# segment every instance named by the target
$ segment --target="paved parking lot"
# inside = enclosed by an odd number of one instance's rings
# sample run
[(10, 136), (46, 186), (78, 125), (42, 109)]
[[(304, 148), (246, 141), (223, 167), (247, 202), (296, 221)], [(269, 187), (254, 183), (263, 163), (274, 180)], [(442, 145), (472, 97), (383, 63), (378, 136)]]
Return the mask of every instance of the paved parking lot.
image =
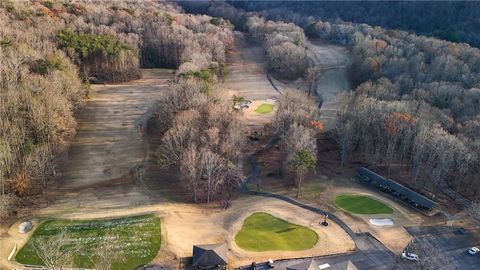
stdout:
[(480, 246), (480, 228), (468, 228), (465, 234), (459, 234), (458, 227), (436, 226), (431, 227), (409, 227), (405, 229), (420, 242), (427, 243), (438, 249), (438, 251), (451, 260), (456, 269), (467, 270), (476, 270), (480, 269), (480, 254), (473, 256), (468, 254), (467, 251), (471, 246)]
[[(337, 255), (317, 257), (314, 258), (316, 262), (320, 265), (327, 263), (332, 265), (346, 261), (351, 260), (359, 270), (391, 270), (396, 256), (382, 245), (381, 243), (371, 236), (367, 234), (356, 234), (357, 251), (353, 252), (353, 253)], [(292, 266), (310, 259), (305, 259), (278, 260), (274, 262), (274, 270), (285, 270), (288, 266)], [(257, 270), (265, 270), (269, 269), (264, 262), (257, 265)], [(246, 267), (242, 269), (250, 269)]]

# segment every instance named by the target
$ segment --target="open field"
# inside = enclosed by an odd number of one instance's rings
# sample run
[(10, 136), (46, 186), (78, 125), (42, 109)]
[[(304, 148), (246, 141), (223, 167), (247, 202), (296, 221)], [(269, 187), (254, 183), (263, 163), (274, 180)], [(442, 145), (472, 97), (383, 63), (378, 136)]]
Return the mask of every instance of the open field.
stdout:
[(393, 209), (389, 206), (377, 200), (367, 196), (350, 194), (346, 194), (344, 195), (340, 195), (335, 198), (335, 204), (342, 209), (349, 212), (357, 214), (371, 215), (378, 214), (388, 214), (393, 213)]
[(49, 220), (39, 225), (28, 242), (18, 253), (15, 258), (20, 263), (31, 265), (43, 265), (43, 261), (38, 256), (35, 249), (35, 245), (63, 233), (65, 234), (65, 244), (61, 246), (62, 250), (71, 250), (74, 254), (74, 267), (93, 267), (92, 258), (95, 259), (99, 250), (101, 245), (110, 245), (116, 250), (118, 249), (124, 261), (115, 261), (112, 265), (113, 269), (132, 269), (139, 265), (150, 262), (157, 254), (160, 248), (161, 238), (160, 219), (153, 215), (146, 215), (106, 220), (90, 220), (86, 221), (64, 220)]
[(173, 78), (172, 70), (162, 69), (143, 70), (143, 78), (128, 83), (105, 85), (93, 85), (89, 100), (79, 114), (78, 119), (79, 124), (77, 134), (68, 151), (63, 169), (62, 188), (79, 188), (118, 178), (130, 172), (131, 169), (142, 162), (145, 154), (140, 125), (144, 121), (149, 110), (154, 103), (160, 96), (161, 91), (167, 84), (169, 79)]
[(318, 235), (313, 231), (305, 227), (290, 223), (266, 213), (259, 212), (251, 215), (244, 222), (241, 231), (236, 235), (235, 240), (238, 246), (244, 249), (252, 251), (290, 250), (292, 251), (303, 250), (311, 248), (318, 242)]

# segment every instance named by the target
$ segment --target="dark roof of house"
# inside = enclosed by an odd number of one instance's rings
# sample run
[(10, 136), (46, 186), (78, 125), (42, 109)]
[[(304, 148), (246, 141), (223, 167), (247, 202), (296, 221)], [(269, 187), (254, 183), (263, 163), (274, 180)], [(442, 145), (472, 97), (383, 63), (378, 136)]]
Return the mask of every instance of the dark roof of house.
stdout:
[(358, 268), (349, 260), (332, 265), (330, 268), (324, 269), (327, 270), (358, 270)]
[(437, 204), (431, 200), (424, 196), (390, 179), (385, 178), (368, 169), (360, 166), (357, 170), (357, 174), (363, 175), (367, 177), (372, 181), (374, 181), (379, 185), (387, 187), (399, 193), (405, 197), (416, 203), (421, 206), (426, 208), (431, 209), (437, 206)]
[(298, 264), (291, 266), (290, 266), (285, 269), (290, 270), (318, 270), (318, 264), (312, 259), (307, 259)]
[[(299, 263), (292, 266), (288, 266), (285, 270), (319, 270), (320, 265), (312, 258), (308, 259), (306, 259)], [(324, 269), (326, 270), (358, 270), (358, 268), (349, 260), (331, 265)]]
[(227, 253), (227, 246), (224, 242), (223, 244), (198, 245), (193, 246), (193, 266), (207, 266), (222, 265), (226, 265), (228, 260)]

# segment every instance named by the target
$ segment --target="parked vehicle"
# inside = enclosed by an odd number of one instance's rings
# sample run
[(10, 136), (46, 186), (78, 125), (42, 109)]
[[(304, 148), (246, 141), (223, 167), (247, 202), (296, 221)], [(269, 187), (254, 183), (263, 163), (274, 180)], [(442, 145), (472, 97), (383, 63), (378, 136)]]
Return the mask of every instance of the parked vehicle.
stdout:
[(480, 249), (476, 247), (473, 247), (469, 249), (468, 252), (470, 255), (475, 255), (480, 252)]
[(401, 255), (402, 258), (407, 260), (414, 261), (419, 261), (419, 259), (418, 255), (411, 253), (405, 252), (404, 251)]

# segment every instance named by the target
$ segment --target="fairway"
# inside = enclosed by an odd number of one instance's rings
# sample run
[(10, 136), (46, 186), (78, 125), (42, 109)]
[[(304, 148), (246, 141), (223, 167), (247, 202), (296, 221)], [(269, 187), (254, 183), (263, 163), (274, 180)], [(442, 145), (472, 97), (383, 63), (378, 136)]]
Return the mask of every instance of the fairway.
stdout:
[(360, 195), (340, 195), (335, 198), (335, 204), (339, 207), (346, 211), (357, 214), (388, 214), (393, 213), (393, 209), (389, 206), (383, 203), (368, 196)]
[(263, 103), (255, 109), (255, 112), (260, 114), (264, 114), (269, 113), (273, 111), (274, 105), (272, 104), (267, 103)]
[(276, 250), (289, 251), (298, 251), (312, 248), (318, 242), (318, 235), (312, 230), (305, 227), (290, 223), (266, 213), (260, 212), (250, 215), (244, 222), (242, 228), (235, 238), (236, 243), (240, 248), (251, 251), (272, 251)]
[(108, 237), (108, 244), (119, 248), (119, 257), (124, 258), (123, 262), (119, 261), (112, 263), (112, 269), (133, 269), (138, 266), (150, 262), (157, 254), (160, 248), (161, 236), (160, 219), (153, 215), (138, 216), (106, 220), (79, 221), (59, 220), (51, 220), (40, 224), (33, 234), (30, 240), (19, 252), (15, 258), (17, 262), (30, 265), (43, 265), (42, 261), (37, 255), (33, 245), (34, 241), (40, 241), (53, 235), (57, 235), (64, 230), (67, 242), (61, 249), (72, 249), (80, 246), (79, 252), (75, 252), (74, 261), (74, 266), (80, 268), (92, 268), (93, 265), (89, 257), (95, 258), (96, 250), (98, 246), (102, 241), (104, 237)]

